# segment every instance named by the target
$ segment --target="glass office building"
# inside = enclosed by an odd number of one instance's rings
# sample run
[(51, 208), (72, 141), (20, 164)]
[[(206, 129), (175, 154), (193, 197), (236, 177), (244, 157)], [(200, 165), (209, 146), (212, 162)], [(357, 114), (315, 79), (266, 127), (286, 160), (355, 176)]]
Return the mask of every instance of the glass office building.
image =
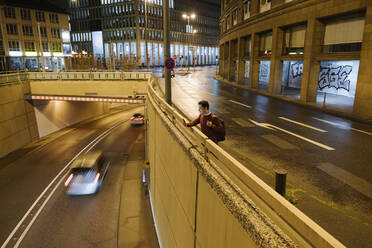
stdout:
[[(138, 0), (134, 1), (122, 0), (78, 0), (70, 3), (70, 21), (72, 46), (73, 52), (91, 54), (98, 59), (106, 59), (111, 58), (140, 66), (146, 66), (146, 39), (147, 46), (149, 66), (163, 66), (163, 0)], [(218, 1), (174, 0), (169, 0), (171, 25), (170, 32), (171, 45), (170, 49), (171, 57), (175, 58), (177, 66), (198, 65), (212, 65), (218, 63), (219, 53), (218, 43), (219, 27), (219, 17), (220, 7)], [(195, 18), (183, 18), (185, 14), (190, 16), (195, 13)]]

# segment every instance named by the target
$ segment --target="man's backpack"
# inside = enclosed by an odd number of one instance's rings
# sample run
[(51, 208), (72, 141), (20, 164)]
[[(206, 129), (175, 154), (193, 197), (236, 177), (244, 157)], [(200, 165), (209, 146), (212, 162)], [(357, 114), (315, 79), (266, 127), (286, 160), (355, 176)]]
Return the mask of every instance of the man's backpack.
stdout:
[(225, 140), (226, 132), (224, 121), (217, 116), (215, 114), (214, 116), (219, 119), (223, 128), (222, 129), (220, 132), (216, 133), (217, 140), (218, 142), (223, 141)]
[(218, 142), (226, 140), (225, 139), (226, 133), (224, 121), (221, 119), (220, 120), (220, 121), (222, 125), (223, 129), (220, 133), (219, 131), (216, 136), (217, 136), (217, 140)]

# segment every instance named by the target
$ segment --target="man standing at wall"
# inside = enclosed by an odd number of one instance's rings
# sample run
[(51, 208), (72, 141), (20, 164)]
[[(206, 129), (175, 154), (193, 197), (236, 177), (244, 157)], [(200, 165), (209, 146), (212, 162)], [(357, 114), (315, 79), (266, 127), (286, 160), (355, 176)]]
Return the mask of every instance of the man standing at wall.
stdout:
[(201, 130), (207, 137), (213, 141), (213, 142), (218, 143), (219, 140), (218, 137), (221, 134), (225, 135), (224, 134), (224, 127), (220, 120), (216, 115), (212, 114), (209, 110), (209, 104), (207, 101), (203, 100), (198, 103), (199, 105), (199, 110), (200, 114), (196, 119), (191, 122), (186, 123), (184, 120), (184, 125), (188, 127), (196, 126), (198, 124), (202, 125), (201, 126)]

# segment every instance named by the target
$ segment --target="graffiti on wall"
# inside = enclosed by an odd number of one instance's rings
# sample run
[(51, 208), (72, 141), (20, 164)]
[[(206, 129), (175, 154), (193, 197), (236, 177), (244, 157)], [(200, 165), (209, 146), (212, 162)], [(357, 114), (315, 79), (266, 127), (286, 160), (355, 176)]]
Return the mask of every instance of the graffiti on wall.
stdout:
[(355, 95), (359, 67), (359, 63), (358, 59), (353, 61), (320, 61), (320, 70), (318, 80), (318, 91), (324, 92), (352, 97), (356, 96)]
[(301, 84), (303, 72), (303, 61), (283, 61), (282, 83), (284, 87), (299, 89), (301, 88)]
[(261, 61), (260, 63), (259, 78), (259, 82), (262, 84), (269, 84), (270, 74), (270, 61)]
[(303, 69), (303, 63), (301, 62), (298, 62), (291, 64), (291, 74), (293, 78), (296, 78), (301, 77), (302, 79)]
[(336, 90), (341, 89), (343, 89), (349, 92), (350, 90), (350, 86), (351, 82), (349, 78), (349, 76), (351, 73), (353, 68), (349, 65), (344, 65), (346, 66), (330, 67), (320, 67), (320, 70), (318, 84), (320, 90), (322, 90), (327, 87), (330, 88), (335, 88)]

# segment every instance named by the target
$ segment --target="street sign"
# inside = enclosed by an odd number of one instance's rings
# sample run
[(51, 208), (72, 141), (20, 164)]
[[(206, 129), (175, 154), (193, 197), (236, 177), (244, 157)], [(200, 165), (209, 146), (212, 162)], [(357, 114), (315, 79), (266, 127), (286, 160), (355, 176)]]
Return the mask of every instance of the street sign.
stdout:
[(177, 56), (175, 55), (174, 54), (173, 59), (177, 59)]
[(171, 58), (167, 58), (169, 59), (166, 59), (165, 63), (165, 67), (170, 70), (172, 70), (175, 66), (175, 61)]

